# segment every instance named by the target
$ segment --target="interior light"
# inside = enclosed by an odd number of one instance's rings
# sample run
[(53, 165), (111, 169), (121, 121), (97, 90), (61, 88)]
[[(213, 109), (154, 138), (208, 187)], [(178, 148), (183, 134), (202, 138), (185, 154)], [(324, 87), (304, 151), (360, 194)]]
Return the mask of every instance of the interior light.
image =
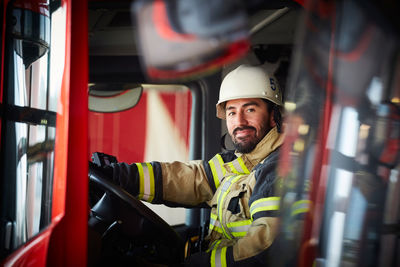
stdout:
[(391, 99), (392, 104), (393, 103), (397, 103), (396, 104), (400, 103), (400, 98), (399, 97), (395, 97)]
[(309, 130), (309, 125), (305, 124), (301, 124), (298, 129), (298, 133), (301, 135), (305, 135), (308, 134)]
[(296, 104), (292, 102), (285, 102), (284, 106), (287, 111), (294, 111), (296, 108)]

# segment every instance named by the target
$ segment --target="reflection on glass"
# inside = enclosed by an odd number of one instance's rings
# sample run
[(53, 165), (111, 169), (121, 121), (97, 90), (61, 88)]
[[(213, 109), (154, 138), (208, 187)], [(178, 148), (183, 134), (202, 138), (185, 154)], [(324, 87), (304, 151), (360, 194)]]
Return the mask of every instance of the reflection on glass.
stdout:
[(51, 28), (51, 48), (50, 52), (49, 85), (49, 103), (48, 110), (56, 112), (57, 108), (58, 100), (64, 72), (65, 62), (65, 51), (66, 37), (65, 33), (66, 25), (66, 17), (65, 10), (62, 6), (52, 13)]
[(335, 211), (331, 217), (330, 224), (334, 226), (329, 229), (327, 245), (327, 256), (326, 267), (340, 267), (340, 259), (342, 247), (342, 240), (344, 225), (345, 217), (345, 213)]
[[(56, 9), (53, 14), (43, 14), (31, 10), (10, 6), (7, 9), (7, 22), (12, 22), (7, 27), (5, 58), (5, 72), (4, 103), (5, 111), (0, 115), (5, 127), (1, 127), (2, 155), (2, 173), (0, 199), (2, 207), (8, 207), (0, 210), (1, 219), (0, 234), (4, 238), (0, 243), (0, 252), (2, 256), (6, 256), (34, 237), (51, 223), (53, 173), (54, 165), (55, 123), (58, 100), (63, 74), (65, 51), (65, 41), (66, 19), (65, 12), (58, 12), (61, 8)], [(50, 22), (54, 14), (58, 14), (56, 21), (52, 23), (52, 31), (65, 38), (57, 39), (58, 46), (50, 49)], [(39, 3), (41, 12), (50, 11), (48, 3)], [(50, 61), (56, 70), (51, 72), (55, 76), (50, 79), (49, 75), (50, 71), (49, 66)], [(49, 81), (53, 81), (51, 89), (49, 89)], [(58, 57), (52, 58), (55, 52)], [(11, 0), (10, 5), (15, 2)]]
[(36, 61), (32, 63), (30, 67), (31, 71), (31, 82), (30, 80), (31, 93), (30, 106), (34, 108), (41, 109), (46, 109), (47, 103), (47, 92), (48, 84), (47, 86), (48, 64), (48, 53), (46, 53)]
[[(22, 59), (15, 51), (14, 53), (14, 84), (15, 90), (11, 92), (9, 90), (9, 100), (13, 99), (13, 104), (20, 106), (26, 106), (28, 105), (27, 90), (26, 86), (25, 67)], [(21, 42), (16, 42), (17, 45)], [(15, 96), (12, 98), (13, 94)]]
[[(279, 249), (270, 253), (284, 256), (284, 260), (274, 258), (275, 266), (360, 266), (376, 267), (398, 266), (400, 195), (400, 98), (400, 55), (398, 35), (370, 17), (360, 1), (314, 1), (302, 24), (300, 44), (296, 50), (287, 98), (286, 137), (281, 154), (280, 173), (284, 181), (282, 213), (282, 235), (277, 239)], [(291, 212), (301, 200), (310, 202), (310, 209), (301, 217)], [(302, 125), (308, 125), (307, 132)]]
[(43, 162), (37, 162), (39, 163), (29, 164), (28, 173), (27, 189), (26, 193), (27, 197), (27, 210), (26, 214), (27, 228), (27, 237), (30, 238), (39, 232), (40, 228), (41, 203), (42, 191), (43, 169)]
[(357, 253), (359, 253), (360, 243), (362, 236), (362, 228), (366, 213), (368, 203), (366, 199), (359, 188), (356, 187), (352, 189), (351, 195), (349, 201), (348, 210), (345, 224), (346, 226), (343, 237), (344, 238), (343, 249), (343, 260), (346, 262), (352, 262), (354, 263), (357, 259)]
[(9, 163), (16, 162), (16, 166), (15, 172), (16, 180), (15, 209), (15, 227), (14, 244), (20, 244), (26, 241), (26, 237), (26, 207), (27, 171), (28, 166), (27, 161), (27, 153), (26, 155), (27, 147), (27, 125), (20, 123), (15, 123), (14, 125), (10, 125), (10, 129), (15, 129), (14, 136), (15, 134), (15, 141), (16, 147), (12, 148), (11, 146), (10, 150), (17, 151), (16, 158)]
[(344, 107), (342, 113), (342, 115), (339, 133), (338, 148), (337, 148), (339, 152), (346, 156), (350, 157), (354, 157), (356, 153), (357, 140), (359, 127), (358, 114), (354, 108), (350, 107)]

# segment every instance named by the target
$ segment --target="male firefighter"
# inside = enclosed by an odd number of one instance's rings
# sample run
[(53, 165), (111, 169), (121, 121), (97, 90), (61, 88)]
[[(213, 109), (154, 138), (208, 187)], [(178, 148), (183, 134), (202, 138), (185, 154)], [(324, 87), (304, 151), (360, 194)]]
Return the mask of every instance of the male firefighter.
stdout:
[(282, 143), (280, 108), (282, 107), (282, 95), (276, 79), (268, 74), (262, 67), (242, 65), (227, 74), (221, 85), (219, 99), (217, 106), (217, 117), (226, 120), (227, 128), (236, 150), (217, 154), (209, 161), (196, 160), (185, 163), (181, 162), (162, 163), (158, 162), (129, 164), (121, 163), (113, 165), (113, 181), (140, 199), (153, 203), (173, 203), (194, 206), (206, 203), (211, 209), (209, 232), (206, 239), (209, 243), (207, 252), (192, 255), (188, 261), (188, 265), (211, 266), (232, 266), (261, 265), (265, 263), (265, 254), (276, 236), (278, 225), (279, 198), (275, 190), (277, 179), (275, 170), (278, 159), (278, 149)]

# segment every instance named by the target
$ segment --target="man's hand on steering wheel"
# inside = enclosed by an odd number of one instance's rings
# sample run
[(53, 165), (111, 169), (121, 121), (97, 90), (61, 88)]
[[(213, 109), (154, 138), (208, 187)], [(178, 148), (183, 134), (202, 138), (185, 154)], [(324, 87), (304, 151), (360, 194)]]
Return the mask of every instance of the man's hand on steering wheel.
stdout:
[(103, 178), (109, 179), (108, 180), (113, 182), (113, 168), (109, 165), (100, 166), (93, 162), (89, 161), (89, 169), (93, 169), (104, 174)]
[(89, 162), (89, 167), (95, 169), (96, 169), (104, 174), (105, 178), (107, 178), (111, 181), (113, 181), (113, 169), (111, 166), (112, 163), (118, 163), (117, 158), (111, 155), (99, 152), (94, 152), (92, 155), (92, 162)]
[[(174, 265), (183, 261), (184, 253), (184, 242), (177, 232), (155, 213), (129, 192), (133, 190), (126, 191), (118, 182), (113, 179), (114, 168), (110, 166), (101, 167), (94, 163), (89, 162), (89, 179), (91, 183), (91, 191), (98, 187), (106, 192), (102, 198), (92, 207), (92, 217), (89, 221), (89, 226), (93, 224), (96, 228), (98, 223), (106, 221), (111, 222), (115, 221), (117, 224), (114, 223), (104, 232), (102, 240), (107, 249), (110, 238), (106, 238), (108, 231), (112, 233), (112, 239), (121, 236), (131, 237), (133, 245), (139, 246), (142, 244), (152, 244), (149, 248), (156, 247), (160, 253), (156, 258), (156, 262), (165, 262)], [(143, 245), (138, 251), (146, 251), (147, 245)], [(145, 237), (145, 243), (139, 241)], [(126, 166), (124, 162), (118, 165)], [(131, 179), (132, 185), (136, 183)]]

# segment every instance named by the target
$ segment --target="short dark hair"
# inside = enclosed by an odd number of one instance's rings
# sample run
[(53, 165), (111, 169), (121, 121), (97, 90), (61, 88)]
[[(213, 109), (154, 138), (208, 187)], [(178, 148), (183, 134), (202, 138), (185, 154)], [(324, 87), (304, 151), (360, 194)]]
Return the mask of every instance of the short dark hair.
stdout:
[(274, 112), (274, 116), (273, 118), (275, 122), (277, 127), (278, 133), (281, 133), (282, 131), (282, 121), (281, 108), (277, 105), (274, 103), (266, 99), (263, 99), (265, 103), (266, 101), (268, 112)]

